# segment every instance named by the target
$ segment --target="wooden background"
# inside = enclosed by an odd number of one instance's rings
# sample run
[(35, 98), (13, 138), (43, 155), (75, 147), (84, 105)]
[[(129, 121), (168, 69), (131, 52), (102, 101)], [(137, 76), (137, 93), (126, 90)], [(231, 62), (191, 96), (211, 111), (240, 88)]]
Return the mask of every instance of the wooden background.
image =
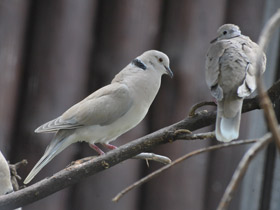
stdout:
[[(176, 0), (38, 0), (0, 0), (0, 150), (13, 163), (25, 158), (29, 161), (29, 165), (19, 171), (23, 179), (42, 155), (52, 136), (47, 134), (35, 134), (33, 130), (43, 123), (56, 117), (68, 108), (95, 90), (110, 82), (114, 75), (130, 62), (134, 58), (146, 50), (155, 49), (163, 51), (170, 57), (174, 78), (163, 77), (161, 89), (147, 116), (139, 126), (119, 138), (114, 144), (120, 145), (184, 118), (192, 104), (212, 98), (204, 80), (204, 69), (205, 55), (210, 42), (216, 35), (217, 28), (224, 23), (233, 23), (239, 25), (243, 33), (256, 41), (264, 23), (280, 6), (280, 2), (276, 0)], [(154, 179), (140, 188), (129, 193), (118, 203), (112, 203), (111, 198), (122, 189), (160, 166), (158, 163), (152, 163), (148, 169), (144, 161), (129, 160), (87, 179), (80, 183), (37, 202), (24, 207), (24, 210), (86, 210), (90, 209), (143, 210), (184, 210), (210, 210), (215, 209), (239, 161), (247, 147), (241, 146), (194, 157)], [(270, 145), (267, 151), (262, 152), (250, 168), (230, 207), (231, 210), (280, 210), (280, 162), (274, 146)], [(85, 143), (70, 146), (42, 170), (34, 180), (33, 183), (62, 169), (73, 160), (95, 154)], [(200, 141), (188, 142), (178, 141), (172, 144), (160, 146), (154, 152), (169, 156), (174, 159), (195, 149), (218, 143), (214, 141)], [(254, 112), (242, 115), (241, 132), (241, 139), (260, 136), (266, 131), (261, 112)], [(279, 41), (276, 35), (268, 53), (268, 68), (266, 74), (267, 87), (279, 77), (278, 64)]]

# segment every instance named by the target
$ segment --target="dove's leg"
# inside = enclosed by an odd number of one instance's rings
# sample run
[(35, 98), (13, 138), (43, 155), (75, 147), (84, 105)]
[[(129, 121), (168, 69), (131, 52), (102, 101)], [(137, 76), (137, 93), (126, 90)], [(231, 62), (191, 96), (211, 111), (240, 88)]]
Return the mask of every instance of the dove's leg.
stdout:
[(100, 155), (106, 154), (99, 148), (99, 147), (94, 144), (89, 144), (89, 146), (93, 149)]
[(102, 145), (111, 150), (118, 148), (118, 147), (115, 146), (107, 143), (106, 143), (102, 144)]

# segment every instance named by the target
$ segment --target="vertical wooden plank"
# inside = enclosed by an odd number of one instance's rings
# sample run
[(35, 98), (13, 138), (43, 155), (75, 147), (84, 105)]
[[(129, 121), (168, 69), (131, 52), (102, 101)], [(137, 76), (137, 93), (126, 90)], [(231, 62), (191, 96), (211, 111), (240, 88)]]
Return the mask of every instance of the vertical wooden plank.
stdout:
[[(264, 179), (265, 179), (266, 159), (267, 158), (266, 151), (259, 154), (257, 159), (253, 160), (244, 178), (242, 186), (242, 192), (241, 196), (242, 198), (240, 206), (240, 210), (257, 210), (261, 209), (261, 205), (265, 205), (262, 202), (264, 198), (263, 195)], [(264, 75), (264, 80), (266, 87), (271, 86), (275, 80), (275, 78), (277, 71), (276, 66), (278, 61), (279, 43), (279, 33), (276, 34), (271, 41), (268, 49), (266, 54), (267, 56), (267, 62), (266, 71)], [(253, 111), (250, 116), (249, 138), (259, 137), (268, 131), (264, 120), (262, 111)], [(262, 27), (266, 21), (271, 17), (280, 6), (280, 2), (273, 0), (269, 0), (264, 2), (263, 10), (262, 23)], [(253, 123), (257, 121), (259, 123)]]
[[(140, 1), (136, 0), (121, 0), (117, 1), (99, 1), (98, 14), (96, 33), (95, 48), (93, 53), (91, 69), (91, 80), (90, 89), (93, 91), (112, 81), (114, 75), (127, 65), (131, 60), (145, 51), (154, 48), (156, 40), (159, 34), (159, 23), (161, 4), (160, 0), (153, 1), (145, 0)], [(117, 203), (110, 202), (113, 196), (125, 187), (138, 179), (140, 172), (139, 164), (144, 161), (129, 160), (92, 177), (81, 183), (73, 188), (72, 198), (76, 202), (68, 209), (92, 209), (93, 207), (97, 209), (138, 209), (138, 205), (139, 191), (134, 191), (125, 196), (122, 200)], [(142, 135), (147, 134), (146, 124), (143, 122), (130, 132), (118, 138), (114, 145), (121, 145)], [(96, 154), (89, 147), (83, 146), (80, 157)]]
[(245, 1), (239, 0), (228, 0), (226, 17), (225, 18), (226, 22), (229, 23), (237, 24), (241, 29), (242, 33), (246, 35), (249, 35), (250, 37), (253, 41), (257, 41), (260, 32), (262, 28), (263, 15), (265, 2), (264, 0), (249, 0)]
[[(24, 178), (27, 174), (42, 155), (53, 135), (41, 134), (36, 136), (33, 132), (35, 128), (43, 123), (56, 117), (72, 105), (82, 99), (86, 94), (86, 88), (88, 76), (88, 67), (90, 56), (91, 45), (95, 11), (94, 9), (95, 1), (57, 0), (51, 1), (34, 1), (32, 17), (30, 19), (30, 30), (28, 34), (28, 44), (25, 77), (21, 100), (18, 109), (18, 124), (16, 124), (17, 132), (15, 135), (14, 140), (16, 159), (26, 158), (29, 162), (28, 166), (22, 174)], [(75, 153), (75, 145), (64, 151), (40, 172), (34, 181), (37, 181), (62, 169), (73, 160), (73, 153)], [(67, 190), (62, 191), (28, 206), (26, 209), (65, 209), (69, 201), (67, 195)]]
[(279, 152), (277, 149), (276, 155), (276, 159), (274, 163), (274, 167), (273, 176), (271, 193), (270, 200), (270, 210), (278, 210), (280, 206), (280, 198), (279, 200), (280, 194), (280, 175), (279, 177), (280, 171), (280, 157)]
[[(155, 103), (152, 110), (151, 126), (151, 130), (154, 130), (181, 119), (185, 117), (190, 107), (194, 104), (211, 98), (211, 94), (206, 85), (204, 75), (205, 56), (210, 40), (216, 35), (216, 29), (222, 22), (225, 10), (225, 1), (201, 1), (164, 1), (166, 3), (162, 21), (162, 31), (159, 43), (160, 49), (168, 54), (171, 60), (171, 67), (174, 72), (174, 76), (173, 80), (163, 79), (166, 84), (159, 94), (158, 99)], [(178, 210), (183, 209), (194, 209), (199, 210), (204, 209), (205, 194), (205, 188), (207, 173), (208, 158), (207, 154), (195, 157), (173, 168), (145, 185), (143, 191), (143, 199), (141, 209), (149, 210), (154, 209), (174, 209)], [(173, 159), (201, 147), (207, 146), (210, 142), (178, 142), (172, 144), (161, 146), (155, 152), (166, 155)], [(150, 168), (146, 171), (150, 173)], [(215, 15), (212, 14), (215, 10)]]
[[(100, 83), (104, 84), (110, 82), (113, 76), (126, 66), (130, 60), (139, 55), (145, 51), (155, 47), (155, 42), (159, 32), (159, 19), (160, 5), (159, 0), (151, 1), (128, 1), (123, 0), (119, 1), (100, 1), (99, 14), (96, 37), (96, 47), (94, 51), (92, 62), (92, 70)], [(97, 89), (94, 85), (91, 89)]]
[(29, 5), (29, 1), (14, 1), (4, 0), (0, 2), (0, 74), (0, 148), (4, 156), (8, 157), (10, 147), (11, 135), (14, 131), (13, 126), (15, 115), (19, 84), (21, 73), (22, 68), (21, 68), (23, 56), (22, 53), (23, 49), (24, 33), (25, 33), (27, 16)]
[[(268, 200), (269, 204), (270, 210), (275, 210), (279, 209), (280, 205), (280, 198), (279, 200), (280, 194), (280, 175), (279, 177), (280, 171), (280, 154), (278, 149), (274, 143), (271, 143), (274, 145), (271, 145), (271, 146), (273, 150), (267, 150), (268, 156), (266, 163), (267, 162), (271, 161), (271, 163), (267, 165), (271, 166), (269, 173), (270, 177), (266, 178), (270, 188), (269, 196), (266, 196), (266, 200)], [(280, 117), (280, 100), (273, 104), (275, 105), (274, 106), (278, 121), (279, 123)], [(280, 52), (279, 47), (278, 45), (278, 56), (277, 61), (278, 59), (276, 70), (277, 68), (276, 80), (279, 80), (280, 76), (280, 70), (279, 55), (280, 57), (279, 50)], [(263, 193), (264, 195), (265, 191), (264, 189)]]
[[(205, 197), (204, 208), (205, 210), (210, 209), (216, 209), (219, 202), (232, 176), (242, 156), (244, 148), (241, 146), (237, 147), (230, 148), (214, 151), (209, 154), (209, 164), (207, 174), (207, 181), (205, 187)], [(233, 209), (239, 206), (239, 198), (238, 193), (236, 193), (230, 207)]]

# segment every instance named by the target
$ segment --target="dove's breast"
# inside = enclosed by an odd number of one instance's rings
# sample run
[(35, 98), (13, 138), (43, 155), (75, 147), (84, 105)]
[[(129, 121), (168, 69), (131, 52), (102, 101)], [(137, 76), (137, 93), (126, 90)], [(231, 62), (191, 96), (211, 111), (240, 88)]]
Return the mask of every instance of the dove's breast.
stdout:
[(225, 94), (232, 91), (236, 93), (238, 88), (243, 82), (245, 78), (246, 74), (246, 70), (248, 63), (246, 59), (246, 57), (240, 50), (233, 47), (229, 47), (231, 48), (226, 49), (223, 55), (220, 59), (220, 69), (219, 84), (222, 88)]

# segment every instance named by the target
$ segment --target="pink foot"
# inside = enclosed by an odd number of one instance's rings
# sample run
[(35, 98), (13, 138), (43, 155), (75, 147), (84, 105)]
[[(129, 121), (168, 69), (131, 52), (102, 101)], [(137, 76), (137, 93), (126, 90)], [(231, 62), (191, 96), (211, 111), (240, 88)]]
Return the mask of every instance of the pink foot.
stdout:
[(118, 148), (119, 147), (117, 147), (113, 145), (104, 143), (103, 145), (102, 143), (102, 145), (111, 150)]
[(89, 146), (93, 149), (100, 155), (106, 154), (99, 148), (99, 147), (94, 144), (89, 144)]

